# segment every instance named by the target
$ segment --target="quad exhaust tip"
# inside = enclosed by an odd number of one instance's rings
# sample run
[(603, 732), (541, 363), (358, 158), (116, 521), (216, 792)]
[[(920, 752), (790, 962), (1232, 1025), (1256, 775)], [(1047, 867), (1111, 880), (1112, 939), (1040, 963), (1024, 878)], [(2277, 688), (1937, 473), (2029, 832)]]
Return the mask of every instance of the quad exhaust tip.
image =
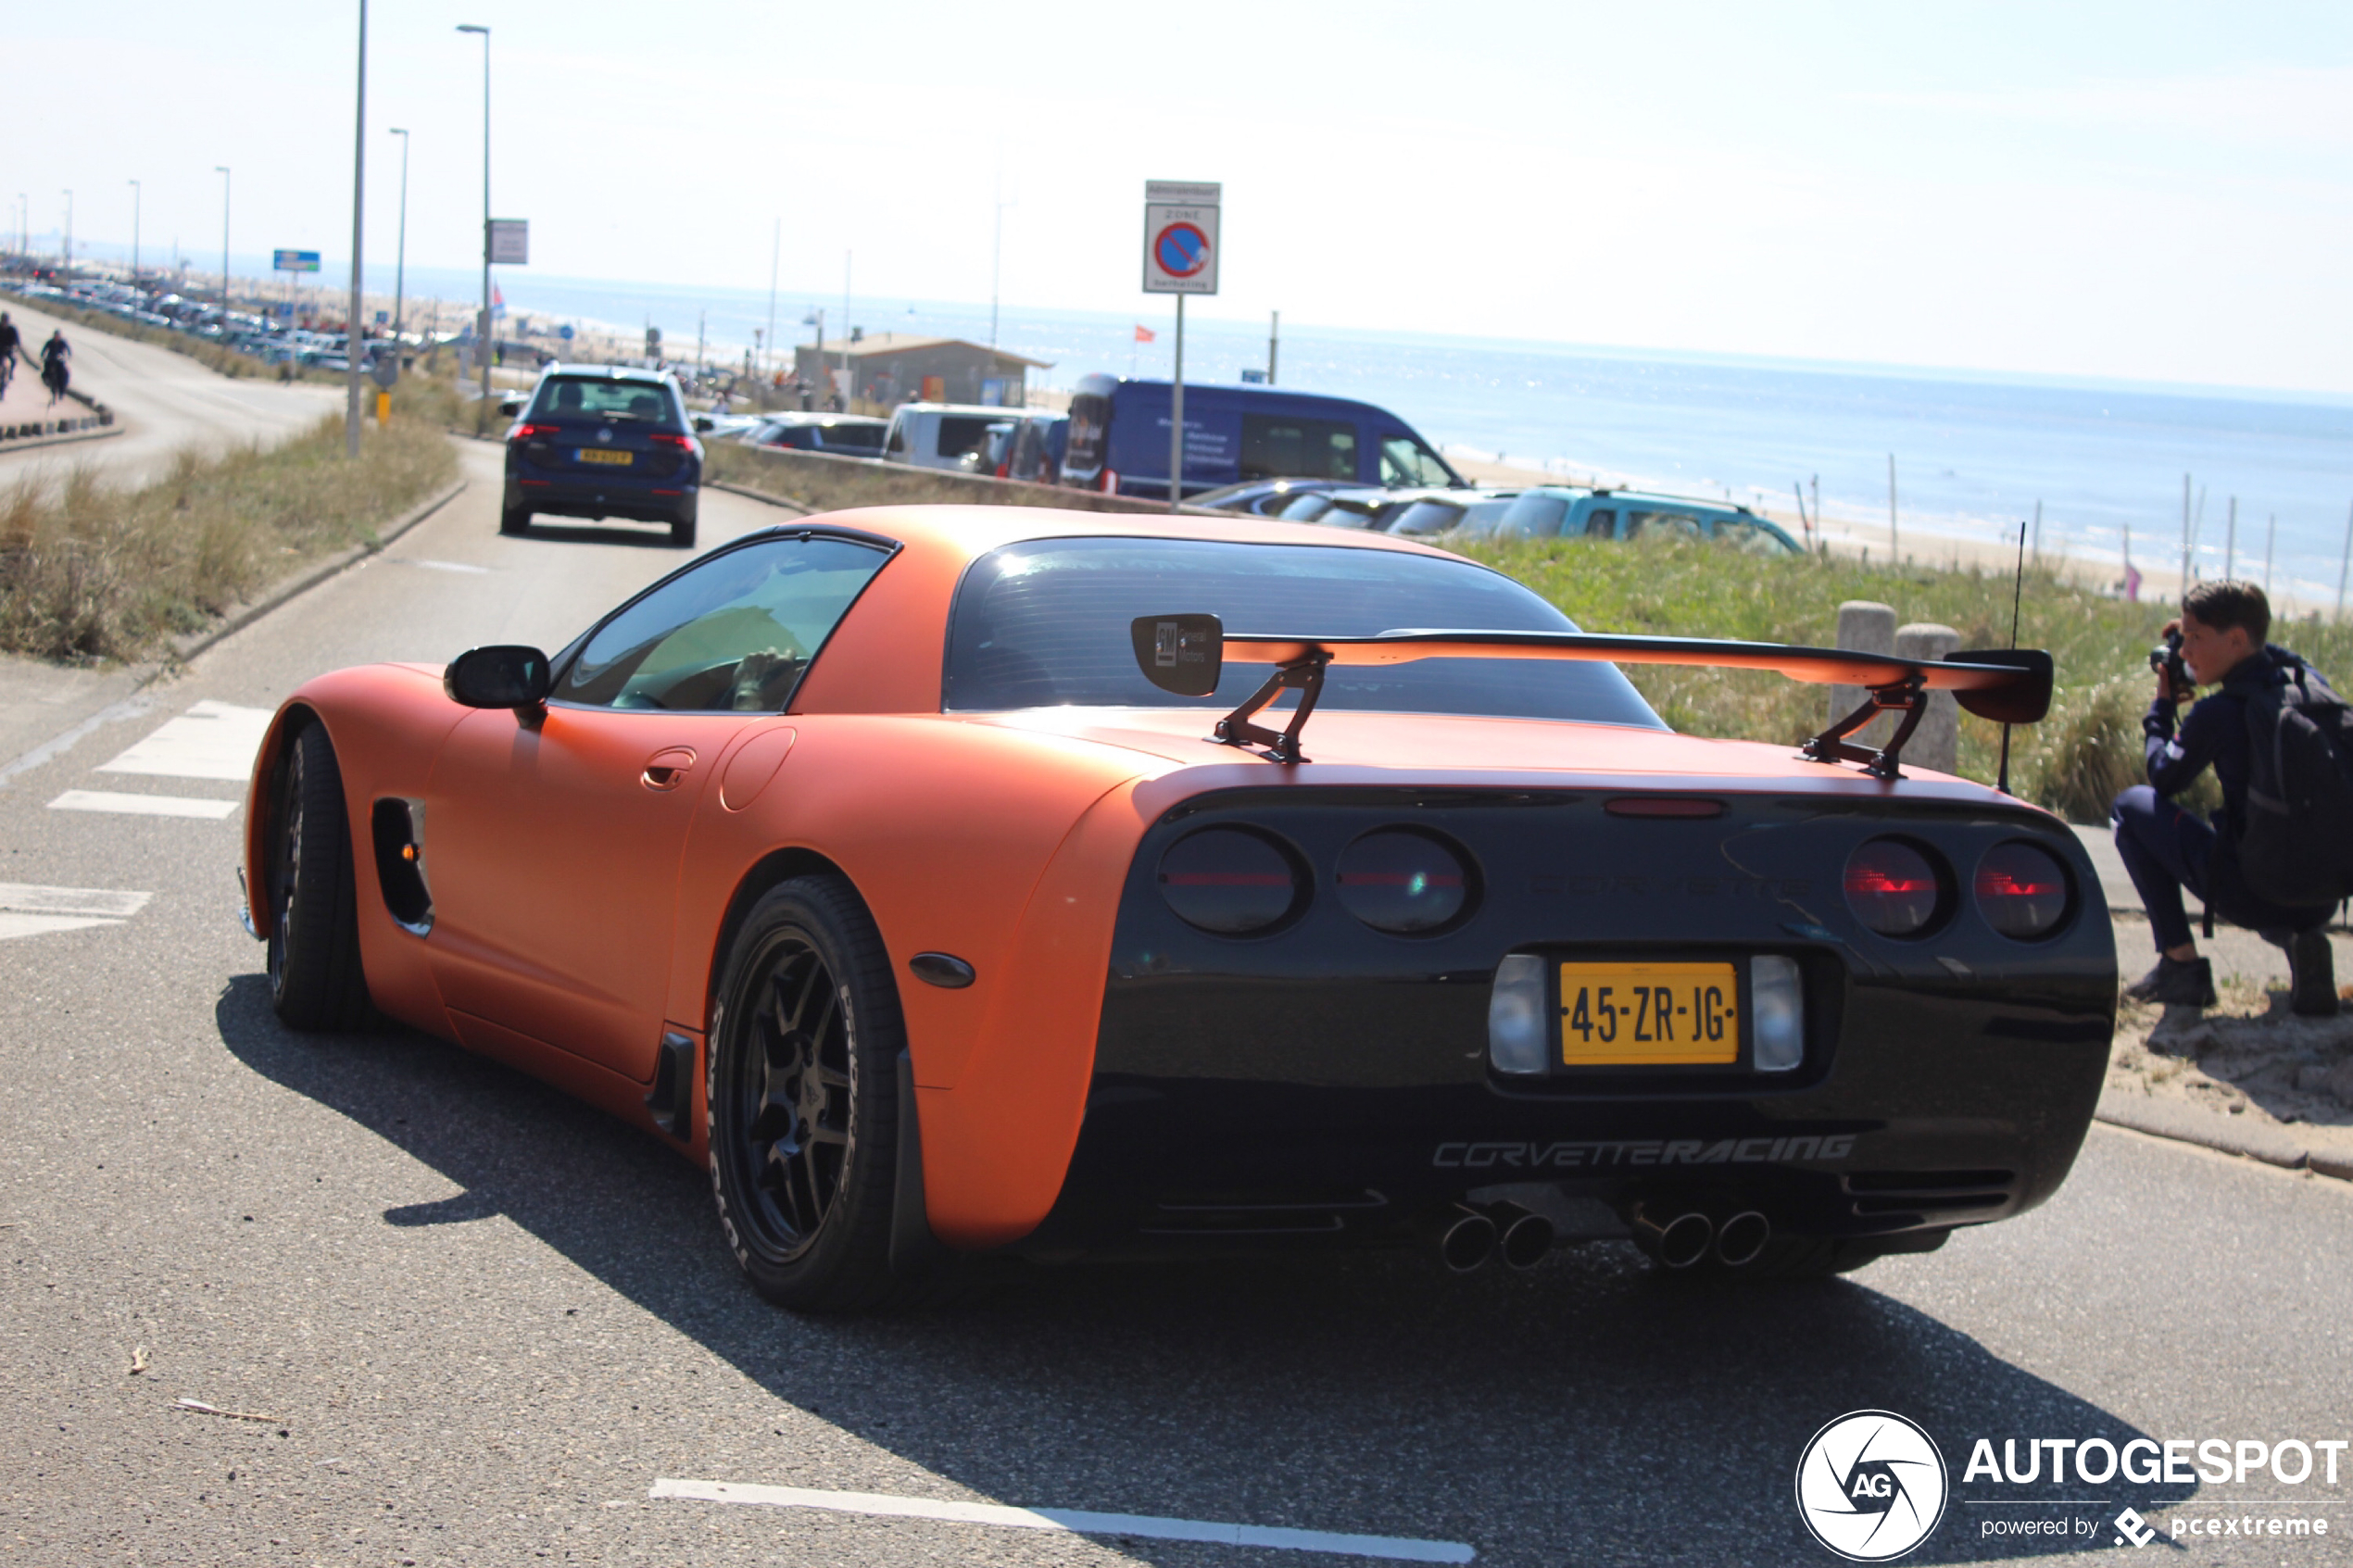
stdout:
[(1495, 1248), (1498, 1234), (1495, 1223), (1487, 1214), (1461, 1206), (1441, 1236), (1441, 1254), (1447, 1267), (1456, 1273), (1469, 1273), (1482, 1266)]
[(1516, 1270), (1530, 1270), (1542, 1261), (1553, 1248), (1556, 1233), (1552, 1222), (1541, 1215), (1522, 1210), (1515, 1210), (1501, 1234), (1500, 1251), (1505, 1264)]
[(1716, 1229), (1715, 1250), (1718, 1261), (1730, 1268), (1742, 1268), (1755, 1261), (1765, 1250), (1772, 1234), (1770, 1222), (1763, 1213), (1754, 1210), (1743, 1210), (1729, 1217)]
[(1637, 1239), (1663, 1267), (1672, 1270), (1689, 1269), (1706, 1259), (1716, 1236), (1716, 1225), (1705, 1213), (1693, 1210), (1663, 1219), (1646, 1210), (1638, 1214), (1633, 1227)]

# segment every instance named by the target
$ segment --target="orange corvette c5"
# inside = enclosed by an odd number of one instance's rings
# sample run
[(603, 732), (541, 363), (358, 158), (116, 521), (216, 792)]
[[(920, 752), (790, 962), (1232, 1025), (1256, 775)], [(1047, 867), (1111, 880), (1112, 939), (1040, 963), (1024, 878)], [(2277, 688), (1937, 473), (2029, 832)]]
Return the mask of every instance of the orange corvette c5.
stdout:
[[(1900, 768), (1899, 748), (1935, 691), (2004, 722), (2039, 719), (2050, 687), (2048, 659), (2005, 650), (1927, 662), (1755, 645), (1589, 636), (1511, 579), (1420, 545), (1278, 523), (1135, 519), (1012, 508), (910, 508), (835, 514), (748, 536), (660, 581), (560, 650), (478, 647), (444, 668), (387, 663), (319, 676), (286, 699), (259, 753), (249, 796), (245, 872), (280, 1016), (296, 1028), (354, 1027), (379, 1012), (529, 1071), (707, 1160), (730, 1245), (764, 1294), (804, 1310), (879, 1305), (963, 1252), (1034, 1255), (1431, 1238), (1455, 1267), (1532, 1262), (1556, 1241), (1629, 1235), (1662, 1266), (1757, 1274), (1839, 1270), (2032, 1207), (2064, 1179), (2095, 1103), (2113, 1016), (2116, 960), (2088, 861), (2064, 824), (1991, 788)], [(1799, 750), (1671, 734), (1615, 667), (1627, 660), (1746, 666), (1870, 688), (1864, 709)], [(1902, 723), (1880, 751), (1849, 737), (1881, 709)]]

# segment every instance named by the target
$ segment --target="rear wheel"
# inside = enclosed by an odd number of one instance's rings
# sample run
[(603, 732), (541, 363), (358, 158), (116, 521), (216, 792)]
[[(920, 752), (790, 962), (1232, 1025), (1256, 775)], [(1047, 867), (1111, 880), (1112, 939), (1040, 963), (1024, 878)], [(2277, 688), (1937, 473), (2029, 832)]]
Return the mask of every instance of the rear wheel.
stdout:
[(722, 982), (707, 1085), (710, 1160), (715, 1199), (729, 1245), (756, 1289), (774, 1303), (801, 1311), (843, 1311), (889, 1305), (909, 1292), (890, 1269), (889, 1251), (900, 1107), (896, 1069), (905, 1033), (886, 951), (869, 913), (845, 878), (823, 875), (796, 878), (771, 890), (752, 908), (732, 947)]
[(526, 507), (503, 508), (501, 514), (499, 532), (507, 535), (519, 535), (527, 533), (533, 512)]
[(681, 519), (673, 520), (671, 525), (671, 537), (673, 546), (683, 548), (693, 548), (697, 543), (698, 532), (698, 516), (691, 512)]
[(275, 787), (269, 877), (271, 928), (265, 955), (274, 1008), (283, 1022), (300, 1031), (358, 1028), (370, 1020), (371, 1009), (359, 949), (352, 848), (340, 771), (333, 746), (323, 725), (314, 721), (305, 725), (287, 744)]

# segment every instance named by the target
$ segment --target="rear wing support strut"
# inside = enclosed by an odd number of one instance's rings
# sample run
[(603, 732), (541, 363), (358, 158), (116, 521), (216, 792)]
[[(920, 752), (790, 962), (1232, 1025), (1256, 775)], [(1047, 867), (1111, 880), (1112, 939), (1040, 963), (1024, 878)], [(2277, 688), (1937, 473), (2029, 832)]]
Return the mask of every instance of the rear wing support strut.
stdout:
[[(1278, 664), (1272, 674), (1247, 700), (1215, 724), (1213, 738), (1223, 744), (1239, 746), (1265, 746), (1272, 760), (1290, 766), (1309, 760), (1300, 752), (1299, 737), (1320, 696), (1332, 654), (1320, 649)], [(1287, 689), (1300, 689), (1302, 696), (1287, 727), (1279, 733), (1253, 721), (1254, 717)]]
[[(1866, 702), (1804, 745), (1799, 755), (1808, 759), (1833, 765), (1841, 761), (1862, 762), (1865, 771), (1882, 780), (1901, 779), (1900, 755), (1925, 714), (1928, 696), (1925, 676), (1916, 672), (1888, 685), (1869, 688)], [(1865, 726), (1882, 711), (1899, 709), (1903, 714), (1892, 737), (1884, 746), (1875, 749), (1848, 741), (1845, 737)]]

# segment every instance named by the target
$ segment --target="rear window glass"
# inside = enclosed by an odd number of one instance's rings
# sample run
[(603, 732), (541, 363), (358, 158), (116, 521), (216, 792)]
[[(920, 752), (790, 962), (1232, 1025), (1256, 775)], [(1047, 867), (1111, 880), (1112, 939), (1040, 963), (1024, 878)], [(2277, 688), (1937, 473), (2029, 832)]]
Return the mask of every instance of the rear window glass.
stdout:
[(1570, 505), (1568, 497), (1530, 492), (1512, 502), (1498, 523), (1495, 533), (1502, 537), (1551, 537), (1558, 534)]
[(677, 422), (676, 408), (666, 387), (642, 382), (557, 376), (542, 387), (534, 410), (535, 415), (606, 420), (623, 419), (654, 422)]
[[(950, 709), (997, 710), (1063, 706), (1235, 707), (1269, 675), (1269, 665), (1229, 660), (1211, 698), (1189, 699), (1164, 692), (1148, 682), (1135, 663), (1130, 626), (1137, 617), (1178, 612), (1214, 612), (1230, 632), (1308, 636), (1365, 634), (1394, 629), (1575, 631), (1573, 621), (1509, 578), (1463, 561), (1334, 546), (1257, 546), (1200, 539), (1079, 539), (1026, 542), (1000, 548), (975, 561), (960, 584), (952, 611), (943, 700)], [(1427, 659), (1383, 667), (1334, 669), (1327, 679), (1321, 706), (1361, 710), (1492, 715), (1665, 727), (1614, 665), (1500, 659)]]
[(1453, 504), (1428, 500), (1410, 503), (1390, 525), (1389, 532), (1409, 536), (1422, 536), (1444, 532), (1459, 525), (1463, 520), (1463, 508)]
[(1358, 479), (1357, 431), (1352, 422), (1264, 415), (1245, 415), (1241, 420), (1242, 439), (1239, 470), (1239, 479), (1305, 478), (1353, 480)]
[(957, 458), (980, 450), (988, 440), (993, 421), (984, 417), (942, 416), (938, 419), (934, 455), (946, 458)]

